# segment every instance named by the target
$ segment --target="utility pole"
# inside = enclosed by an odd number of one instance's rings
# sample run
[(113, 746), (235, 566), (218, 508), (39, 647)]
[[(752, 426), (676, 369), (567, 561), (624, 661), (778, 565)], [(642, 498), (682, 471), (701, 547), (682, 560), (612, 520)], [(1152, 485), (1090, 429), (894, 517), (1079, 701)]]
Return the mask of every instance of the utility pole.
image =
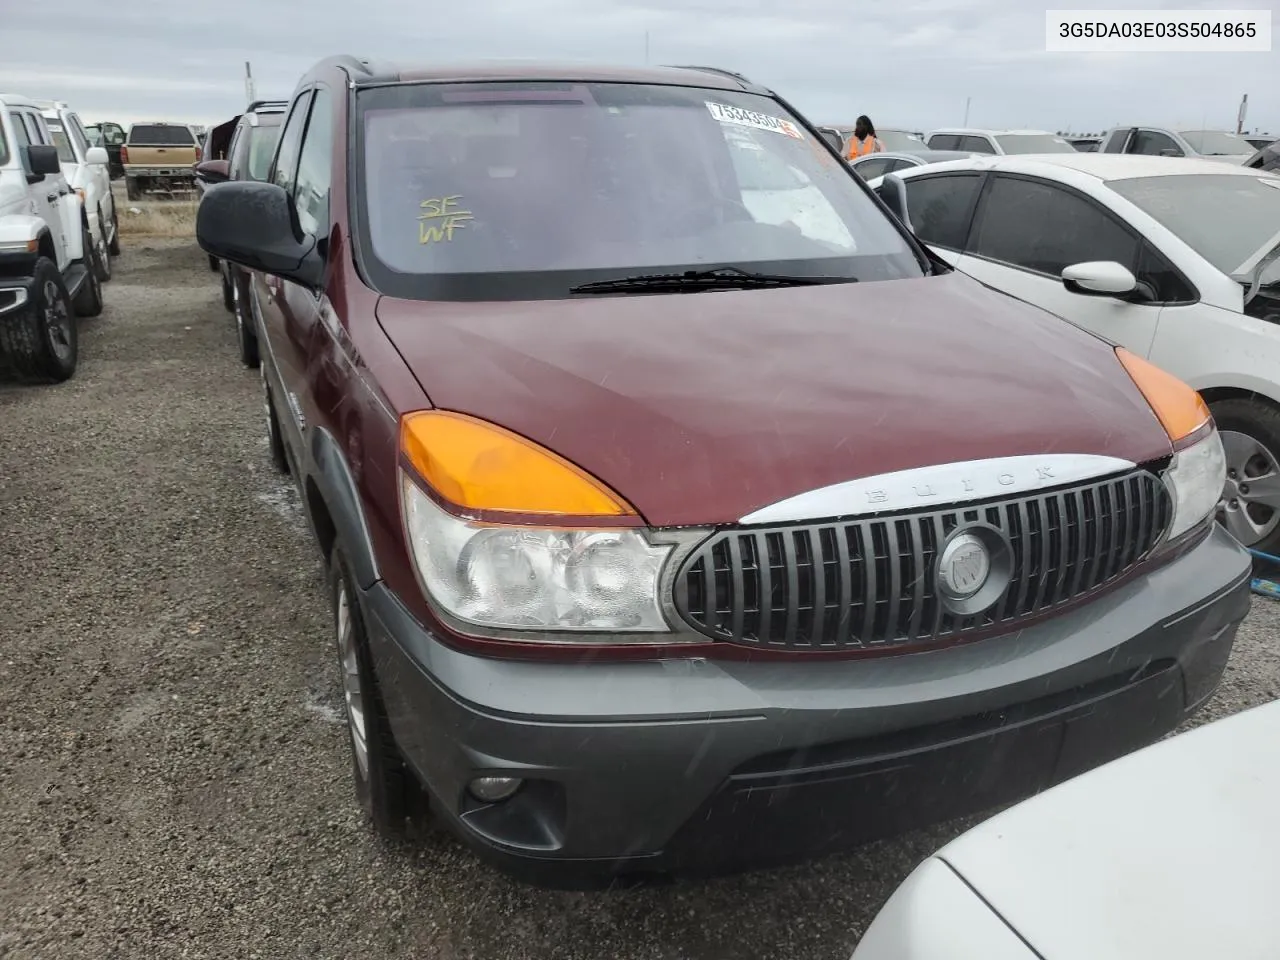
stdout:
[(649, 31), (645, 31), (645, 46), (644, 60), (646, 67), (650, 62), (650, 35)]
[(245, 63), (245, 88), (247, 103), (253, 103), (255, 100), (255, 89), (250, 64), (247, 60)]
[(1243, 134), (1243, 128), (1247, 110), (1248, 95), (1244, 94), (1238, 112), (1236, 134)]
[(967, 97), (964, 115), (964, 120), (961, 127), (967, 128), (968, 126), (971, 97)]

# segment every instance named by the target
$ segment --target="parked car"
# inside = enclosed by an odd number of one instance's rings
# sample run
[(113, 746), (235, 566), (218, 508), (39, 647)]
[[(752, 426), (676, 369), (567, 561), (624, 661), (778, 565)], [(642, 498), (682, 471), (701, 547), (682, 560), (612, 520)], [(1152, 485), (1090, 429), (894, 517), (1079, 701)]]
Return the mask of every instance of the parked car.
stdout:
[(868, 180), (896, 170), (954, 159), (961, 159), (972, 155), (961, 151), (925, 150), (915, 152), (895, 152), (887, 151), (865, 155), (852, 161), (851, 166), (859, 175)]
[(1244, 139), (1254, 148), (1260, 150), (1278, 142), (1277, 138), (1269, 135), (1261, 136), (1244, 136)]
[(1076, 150), (1068, 140), (1053, 133), (1039, 130), (987, 130), (971, 128), (948, 128), (932, 131), (925, 137), (929, 149), (1000, 155), (1013, 154), (1070, 153)]
[[(1212, 518), (1224, 479), (1221, 440), (1196, 392), (1142, 359), (955, 272), (911, 237), (900, 192), (883, 205), (804, 118), (768, 89), (714, 68), (619, 68), (508, 63), (397, 68), (339, 56), (318, 63), (298, 84), (267, 179), (212, 186), (198, 208), (197, 236), (204, 251), (244, 267), (260, 350), (271, 459), (297, 483), (327, 568), (358, 798), (380, 831), (402, 832), (422, 804), (483, 855), (542, 883), (574, 883), (609, 873), (719, 871), (825, 852), (1024, 796), (1168, 733), (1214, 691), (1249, 600), (1250, 557)], [(757, 218), (759, 197), (738, 182), (732, 142), (746, 135), (822, 194), (822, 216), (798, 202), (792, 219)]]
[(1074, 149), (1080, 152), (1098, 152), (1102, 139), (1103, 138), (1090, 136), (1088, 137), (1078, 137), (1068, 138), (1071, 145)]
[(134, 123), (129, 130), (127, 142), (120, 153), (125, 170), (127, 195), (130, 200), (140, 199), (144, 193), (155, 192), (170, 193), (194, 189), (193, 168), (200, 150), (195, 133), (187, 125), (162, 122)]
[(1245, 139), (1235, 134), (1220, 131), (1180, 130), (1152, 127), (1116, 127), (1106, 133), (1098, 152), (1189, 158), (1199, 158), (1242, 165), (1254, 151), (1254, 147)]
[(80, 196), (69, 186), (61, 168), (57, 149), (37, 101), (7, 94), (0, 95), (0, 369), (23, 378), (64, 381), (75, 375), (78, 359), (78, 316), (95, 317), (102, 311), (102, 294), (88, 222)]
[(105, 282), (111, 278), (111, 258), (121, 253), (118, 220), (108, 169), (109, 155), (103, 147), (91, 147), (78, 115), (62, 101), (38, 101), (48, 130), (57, 149), (62, 171), (71, 188), (78, 194), (85, 210), (94, 247), (94, 265), (99, 279)]
[[(917, 132), (891, 128), (878, 129), (876, 134), (886, 151), (903, 152), (911, 152), (928, 149), (921, 135)], [(836, 130), (841, 135), (843, 148), (847, 149), (849, 140), (854, 135), (854, 125), (850, 124), (831, 128)]]
[[(276, 147), (287, 101), (256, 101), (248, 106), (229, 133), (227, 147), (216, 146), (227, 158), (202, 161), (196, 168), (196, 180), (203, 190), (204, 185), (239, 180), (264, 181)], [(247, 277), (238, 265), (210, 256), (210, 262), (221, 274), (223, 304), (235, 317), (239, 350), (242, 361), (252, 369), (259, 365), (258, 343), (252, 318), (248, 313), (246, 288)], [(210, 142), (216, 137), (228, 135), (220, 132), (225, 124), (211, 131)]]
[(109, 157), (109, 173), (112, 180), (125, 176), (121, 154), (128, 135), (120, 124), (108, 121), (85, 126), (85, 133), (93, 146), (100, 146), (107, 150)]
[(1280, 173), (1280, 141), (1259, 150), (1242, 165), (1249, 169)]
[(979, 158), (902, 171), (917, 235), (955, 267), (980, 281), (1126, 346), (1195, 387), (1209, 404), (1222, 433), (1229, 467), (1222, 505), (1224, 523), (1243, 544), (1269, 552), (1280, 550), (1280, 264), (1266, 258), (1280, 255), (1280, 177), (1208, 161), (1090, 154), (1027, 158)]
[(1138, 957), (1197, 960), (1207, 957), (1266, 958), (1280, 956), (1280, 926), (1274, 922), (1274, 904), (1280, 896), (1280, 834), (1273, 821), (1280, 804), (1280, 765), (1257, 760), (1272, 756), (1280, 736), (1280, 701), (1274, 701), (1162, 741), (1026, 800), (961, 835), (919, 865), (882, 907), (853, 953), (853, 960), (952, 960), (958, 956), (1002, 960), (1131, 960)]

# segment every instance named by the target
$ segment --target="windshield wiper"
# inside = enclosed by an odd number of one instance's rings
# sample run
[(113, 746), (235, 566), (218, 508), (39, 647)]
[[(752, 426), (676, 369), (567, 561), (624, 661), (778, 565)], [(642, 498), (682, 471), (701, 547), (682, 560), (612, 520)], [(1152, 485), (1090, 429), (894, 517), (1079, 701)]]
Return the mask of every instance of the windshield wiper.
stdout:
[(856, 278), (846, 277), (787, 275), (756, 273), (730, 266), (699, 271), (690, 270), (682, 273), (639, 275), (585, 283), (570, 288), (570, 293), (601, 293), (634, 291), (655, 292), (695, 292), (713, 289), (737, 289), (770, 288), (856, 282)]
[[(1269, 266), (1280, 258), (1280, 233), (1276, 233), (1231, 274), (1232, 278), (1246, 287), (1243, 305), (1248, 306), (1255, 297), (1262, 286), (1261, 277)], [(1274, 284), (1267, 284), (1268, 288)]]

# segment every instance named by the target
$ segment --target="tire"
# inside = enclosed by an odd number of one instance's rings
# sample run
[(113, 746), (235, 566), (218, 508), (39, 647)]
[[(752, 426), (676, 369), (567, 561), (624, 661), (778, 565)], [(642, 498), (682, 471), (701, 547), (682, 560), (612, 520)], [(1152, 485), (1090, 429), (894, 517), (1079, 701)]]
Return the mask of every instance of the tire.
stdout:
[(121, 254), (120, 233), (118, 218), (118, 208), (113, 202), (113, 210), (111, 218), (112, 232), (111, 238), (108, 249), (111, 256), (116, 257)]
[(78, 359), (78, 327), (73, 307), (61, 274), (53, 260), (41, 256), (36, 262), (32, 277), (31, 298), (23, 312), (0, 323), (0, 366), (7, 366), (22, 379), (61, 382), (70, 379), (76, 371)]
[[(112, 274), (111, 255), (103, 233), (103, 239), (99, 242), (95, 242), (94, 252), (95, 256), (95, 267), (99, 280), (104, 283), (110, 281)], [(99, 209), (98, 217), (101, 232), (106, 230), (106, 223)]]
[(86, 225), (82, 225), (82, 247), (85, 251), (84, 264), (87, 269), (87, 276), (73, 300), (73, 305), (78, 317), (95, 317), (101, 314), (103, 301), (97, 250), (93, 244), (92, 238)]
[(220, 270), (220, 263), (219, 259), (211, 255), (208, 255), (208, 261), (210, 270), (216, 272)]
[(260, 366), (260, 359), (257, 336), (252, 314), (247, 305), (248, 299), (245, 293), (245, 284), (244, 279), (233, 274), (233, 312), (236, 322), (238, 344), (241, 362), (248, 368), (255, 369)]
[(234, 296), (231, 282), (229, 279), (229, 269), (220, 269), (221, 278), (222, 300), (224, 308), (229, 312), (234, 312)]
[(352, 760), (352, 767), (357, 799), (379, 835), (390, 840), (403, 840), (424, 818), (426, 807), (422, 790), (415, 776), (405, 763), (391, 732), (373, 664), (354, 578), (341, 544), (334, 544), (329, 563), (329, 585)]
[[(1264, 401), (1250, 398), (1233, 398), (1212, 403), (1210, 407), (1222, 439), (1227, 458), (1228, 475), (1219, 512), (1219, 520), (1246, 547), (1273, 554), (1280, 550), (1280, 409)], [(1272, 491), (1265, 491), (1250, 482), (1272, 477)]]
[(289, 466), (284, 447), (279, 421), (275, 411), (273, 398), (267, 378), (266, 366), (260, 366), (264, 397), (263, 401), (267, 423), (267, 429), (268, 451), (272, 464), (280, 474), (289, 474)]
[(126, 191), (127, 199), (134, 201), (141, 199), (141, 192), (135, 179), (126, 177)]

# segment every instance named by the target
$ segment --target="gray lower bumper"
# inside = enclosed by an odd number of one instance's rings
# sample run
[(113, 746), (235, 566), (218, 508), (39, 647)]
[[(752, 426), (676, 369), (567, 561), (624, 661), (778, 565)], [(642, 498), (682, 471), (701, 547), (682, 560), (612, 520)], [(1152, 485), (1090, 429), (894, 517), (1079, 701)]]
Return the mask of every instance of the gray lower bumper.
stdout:
[[(536, 868), (533, 878), (558, 882), (540, 871), (578, 866), (615, 869), (733, 867), (801, 856), (1008, 802), (1158, 738), (1172, 729), (1216, 689), (1239, 622), (1249, 610), (1249, 555), (1216, 527), (1206, 540), (1183, 557), (1081, 608), (1011, 635), (932, 652), (873, 660), (768, 662), (681, 660), (621, 663), (522, 662), (473, 656), (446, 645), (415, 620), (385, 587), (378, 583), (363, 597), (377, 669), (393, 732), (442, 814), (465, 839), (511, 866)], [(527, 787), (504, 804), (485, 806), (470, 799), (465, 784), (479, 774), (523, 777)]]

